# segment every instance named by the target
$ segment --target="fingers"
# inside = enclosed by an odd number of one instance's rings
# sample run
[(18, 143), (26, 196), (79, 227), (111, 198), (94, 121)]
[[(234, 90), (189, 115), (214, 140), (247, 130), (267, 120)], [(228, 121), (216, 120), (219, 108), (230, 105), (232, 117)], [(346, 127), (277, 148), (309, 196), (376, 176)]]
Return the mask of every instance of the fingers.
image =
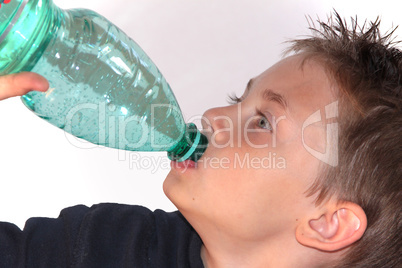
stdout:
[(45, 78), (38, 74), (30, 72), (22, 72), (24, 73), (13, 74), (2, 76), (0, 76), (0, 100), (6, 99), (11, 97), (23, 95), (32, 90), (39, 91), (46, 91), (49, 87), (49, 83)]

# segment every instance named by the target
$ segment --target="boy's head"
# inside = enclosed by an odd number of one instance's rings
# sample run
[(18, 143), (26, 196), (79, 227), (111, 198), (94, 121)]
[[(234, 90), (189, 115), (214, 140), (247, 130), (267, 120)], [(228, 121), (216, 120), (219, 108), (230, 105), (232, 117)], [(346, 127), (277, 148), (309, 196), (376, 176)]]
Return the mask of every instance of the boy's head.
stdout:
[(335, 197), (339, 200), (353, 202), (362, 207), (367, 217), (368, 226), (364, 236), (352, 246), (340, 267), (397, 267), (401, 262), (401, 213), (402, 195), (401, 191), (402, 131), (401, 93), (402, 85), (402, 52), (393, 46), (392, 32), (382, 36), (379, 29), (379, 20), (359, 27), (356, 20), (352, 20), (351, 30), (336, 13), (336, 22), (332, 25), (320, 23), (321, 29), (315, 37), (294, 41), (291, 48), (294, 52), (307, 54), (307, 59), (315, 59), (323, 65), (337, 84), (339, 104), (338, 164), (336, 167), (324, 166), (310, 193), (318, 193), (318, 203), (323, 202), (330, 197)]
[[(210, 140), (210, 146), (195, 168), (185, 163), (173, 167), (164, 184), (164, 190), (201, 236), (210, 260), (231, 252), (244, 260), (243, 250), (247, 252), (251, 262), (277, 266), (310, 267), (341, 263), (341, 267), (392, 267), (390, 260), (398, 261), (400, 244), (400, 202), (401, 118), (400, 87), (402, 76), (401, 53), (388, 43), (389, 37), (380, 36), (377, 23), (360, 30), (355, 23), (350, 31), (337, 15), (336, 25), (321, 24), (321, 29), (314, 37), (294, 41), (291, 49), (296, 54), (281, 61), (250, 81), (243, 96), (235, 99), (236, 103), (227, 107), (211, 109), (205, 113), (204, 128)], [(242, 261), (232, 256), (233, 263)]]

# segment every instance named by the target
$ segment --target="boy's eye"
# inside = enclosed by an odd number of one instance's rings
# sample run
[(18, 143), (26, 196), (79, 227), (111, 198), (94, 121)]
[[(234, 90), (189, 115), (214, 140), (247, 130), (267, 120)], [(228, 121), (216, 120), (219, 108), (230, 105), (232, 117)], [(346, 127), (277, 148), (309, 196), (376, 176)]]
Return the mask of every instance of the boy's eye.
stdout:
[(272, 131), (273, 129), (270, 123), (266, 117), (262, 116), (258, 119), (257, 124), (257, 125), (259, 128), (266, 129)]

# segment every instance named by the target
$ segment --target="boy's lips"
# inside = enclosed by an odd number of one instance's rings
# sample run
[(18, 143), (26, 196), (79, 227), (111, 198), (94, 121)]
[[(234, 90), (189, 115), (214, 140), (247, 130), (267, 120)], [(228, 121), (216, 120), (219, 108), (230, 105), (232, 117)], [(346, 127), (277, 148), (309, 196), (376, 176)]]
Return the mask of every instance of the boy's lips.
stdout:
[(171, 161), (171, 167), (177, 169), (184, 170), (196, 168), (197, 166), (196, 162), (195, 162), (191, 160), (184, 160), (186, 161), (179, 162), (175, 161)]

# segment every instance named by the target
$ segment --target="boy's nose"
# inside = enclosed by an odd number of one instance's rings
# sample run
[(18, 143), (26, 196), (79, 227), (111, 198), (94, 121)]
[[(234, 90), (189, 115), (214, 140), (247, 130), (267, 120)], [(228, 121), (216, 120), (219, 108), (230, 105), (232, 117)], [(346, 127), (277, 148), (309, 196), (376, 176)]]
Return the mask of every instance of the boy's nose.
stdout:
[(231, 106), (226, 107), (219, 107), (210, 109), (205, 112), (202, 119), (203, 134), (206, 135), (209, 141), (213, 143), (212, 139), (219, 144), (226, 142), (228, 136), (232, 136), (231, 135), (234, 129), (235, 123), (233, 119), (237, 117), (233, 115), (231, 111)]

